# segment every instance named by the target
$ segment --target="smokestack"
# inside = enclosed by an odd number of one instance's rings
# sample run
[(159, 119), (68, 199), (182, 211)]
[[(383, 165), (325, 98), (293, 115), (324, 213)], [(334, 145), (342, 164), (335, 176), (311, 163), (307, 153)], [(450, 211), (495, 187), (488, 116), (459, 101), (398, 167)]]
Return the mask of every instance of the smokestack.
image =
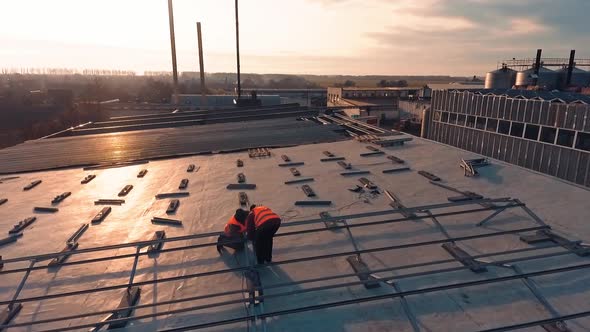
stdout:
[(541, 64), (541, 61), (542, 49), (538, 49), (537, 51), (536, 58), (534, 66), (535, 72), (535, 74), (538, 74)]
[(171, 50), (172, 56), (173, 78), (174, 87), (172, 99), (173, 104), (178, 104), (178, 74), (177, 69), (176, 50), (175, 43), (174, 24), (173, 11), (172, 0), (168, 0), (169, 21), (170, 31)]
[(566, 79), (566, 83), (565, 87), (567, 88), (571, 83), (572, 73), (574, 68), (575, 62), (575, 50), (571, 50), (570, 53), (569, 63), (568, 66)]
[(533, 84), (535, 87), (538, 83), (538, 78), (539, 72), (541, 65), (541, 59), (542, 49), (538, 49), (534, 66), (534, 72), (535, 76), (533, 80)]
[(238, 100), (242, 99), (241, 98), (241, 89), (240, 68), (240, 63), (239, 42), (239, 28), (238, 7), (238, 0), (235, 0), (235, 14), (236, 36), (236, 44), (237, 66), (237, 78)]
[(203, 49), (202, 41), (201, 24), (200, 22), (197, 22), (198, 43), (199, 61), (200, 70), (201, 92), (201, 106), (205, 106), (207, 103), (206, 93), (205, 76), (204, 66)]

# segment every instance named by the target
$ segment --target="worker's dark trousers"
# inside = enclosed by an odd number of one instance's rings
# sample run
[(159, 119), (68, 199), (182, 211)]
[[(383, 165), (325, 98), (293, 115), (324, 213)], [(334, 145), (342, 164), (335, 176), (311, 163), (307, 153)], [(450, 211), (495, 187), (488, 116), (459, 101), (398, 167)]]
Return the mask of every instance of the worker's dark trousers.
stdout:
[(266, 262), (272, 262), (273, 237), (278, 230), (281, 223), (281, 219), (271, 219), (266, 222), (256, 229), (254, 243), (257, 260), (258, 264), (263, 264)]
[(223, 246), (234, 249), (234, 250), (239, 251), (244, 249), (244, 244), (243, 242), (231, 243), (226, 243), (222, 244), (223, 242), (230, 241), (242, 241), (244, 237), (240, 236), (237, 236), (233, 237), (225, 235), (226, 234), (221, 234), (218, 238), (217, 243), (218, 251), (222, 250), (221, 249), (221, 246)]

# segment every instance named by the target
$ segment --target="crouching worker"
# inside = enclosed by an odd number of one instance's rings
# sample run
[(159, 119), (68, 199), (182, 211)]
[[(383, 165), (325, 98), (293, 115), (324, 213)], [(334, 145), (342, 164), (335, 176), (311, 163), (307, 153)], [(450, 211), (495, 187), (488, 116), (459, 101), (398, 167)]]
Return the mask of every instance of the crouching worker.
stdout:
[(278, 230), (281, 224), (281, 220), (280, 217), (267, 207), (252, 205), (250, 208), (250, 213), (247, 218), (246, 222), (248, 235), (249, 240), (253, 241), (258, 264), (271, 263), (272, 259), (273, 237)]
[[(223, 246), (239, 251), (244, 249), (244, 234), (246, 230), (246, 225), (245, 223), (248, 215), (247, 211), (241, 209), (237, 209), (234, 215), (230, 219), (226, 225), (223, 233), (218, 237), (217, 244), (217, 252), (222, 253)], [(232, 243), (231, 241), (236, 241)]]

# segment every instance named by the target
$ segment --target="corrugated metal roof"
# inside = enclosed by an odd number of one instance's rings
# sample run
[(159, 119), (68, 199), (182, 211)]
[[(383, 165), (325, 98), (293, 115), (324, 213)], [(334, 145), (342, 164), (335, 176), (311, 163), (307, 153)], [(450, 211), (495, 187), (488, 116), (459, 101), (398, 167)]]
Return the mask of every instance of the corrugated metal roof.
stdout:
[(83, 135), (96, 134), (140, 130), (148, 130), (155, 129), (221, 123), (247, 121), (254, 121), (279, 118), (290, 118), (317, 115), (317, 111), (302, 107), (297, 104), (286, 104), (282, 105), (263, 106), (254, 108), (232, 108), (221, 110), (207, 110), (185, 111), (166, 113), (160, 113), (132, 116), (118, 117), (114, 117), (107, 121), (92, 123), (65, 132), (58, 136)]
[[(472, 92), (485, 95), (488, 94), (502, 96), (506, 96), (514, 98), (531, 99), (537, 99), (547, 101), (551, 101), (567, 103), (579, 103), (590, 104), (590, 96), (588, 96), (576, 93), (552, 91), (539, 91), (527, 90), (505, 89), (481, 89), (477, 90), (469, 90)], [(463, 91), (466, 89), (454, 89), (458, 91)]]
[(279, 119), (194, 126), (136, 131), (121, 133), (101, 134), (30, 141), (0, 151), (0, 173), (13, 173), (73, 166), (123, 162), (187, 154), (194, 154), (215, 151), (233, 150), (264, 146), (282, 146), (337, 141), (344, 137), (334, 131), (340, 128), (334, 125), (322, 126), (310, 121), (299, 121), (295, 118)]

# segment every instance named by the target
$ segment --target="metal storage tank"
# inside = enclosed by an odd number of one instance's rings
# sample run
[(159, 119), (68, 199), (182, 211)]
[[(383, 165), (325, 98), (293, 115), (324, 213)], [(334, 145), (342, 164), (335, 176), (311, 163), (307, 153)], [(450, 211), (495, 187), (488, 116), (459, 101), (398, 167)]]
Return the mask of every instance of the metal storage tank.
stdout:
[[(572, 70), (571, 82), (570, 83), (571, 86), (584, 87), (590, 85), (590, 72), (574, 67)], [(566, 68), (559, 69), (557, 72), (559, 75), (559, 79), (558, 84), (560, 88), (566, 88), (566, 82), (568, 69)]]
[[(558, 82), (559, 74), (554, 71), (544, 67), (540, 67), (538, 76), (537, 85), (541, 87), (545, 87), (549, 90), (555, 89)], [(516, 81), (515, 86), (520, 87), (529, 86), (534, 84), (534, 76), (535, 70), (532, 68), (526, 70), (518, 72), (516, 76)]]
[(485, 79), (485, 89), (511, 89), (515, 83), (516, 79), (516, 71), (512, 70), (513, 69), (508, 68), (504, 65), (503, 67), (494, 71), (488, 72)]

